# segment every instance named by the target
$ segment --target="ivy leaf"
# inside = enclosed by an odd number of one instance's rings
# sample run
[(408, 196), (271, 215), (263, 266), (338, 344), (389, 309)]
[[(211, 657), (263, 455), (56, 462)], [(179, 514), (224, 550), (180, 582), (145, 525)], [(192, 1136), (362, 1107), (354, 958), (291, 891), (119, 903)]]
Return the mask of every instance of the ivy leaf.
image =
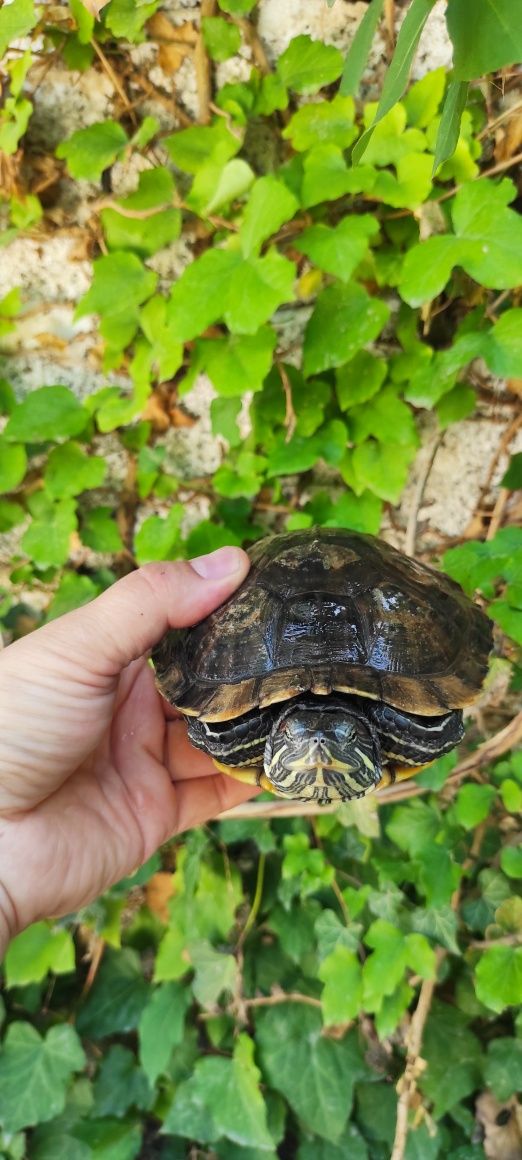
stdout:
[(276, 344), (276, 335), (270, 326), (263, 326), (253, 335), (229, 335), (222, 339), (202, 339), (196, 343), (196, 365), (208, 374), (219, 394), (224, 397), (242, 396), (247, 391), (256, 391), (260, 389), (264, 379), (271, 368), (273, 352)]
[(188, 948), (191, 963), (195, 971), (195, 977), (192, 984), (192, 989), (197, 1000), (203, 1008), (210, 1009), (214, 1007), (223, 991), (233, 993), (237, 981), (238, 969), (236, 960), (232, 954), (227, 954), (215, 950), (209, 941), (202, 939), (190, 943)]
[(158, 0), (153, 0), (149, 3), (143, 2), (136, 4), (134, 0), (112, 0), (104, 16), (105, 27), (117, 38), (121, 37), (132, 42), (140, 40), (143, 27), (156, 10), (158, 6)]
[(298, 208), (298, 201), (285, 184), (272, 175), (267, 175), (256, 180), (252, 187), (244, 213), (239, 235), (244, 256), (249, 257), (258, 253), (262, 243), (293, 217)]
[(90, 510), (84, 513), (82, 518), (81, 533), (82, 542), (94, 551), (114, 554), (123, 550), (123, 542), (111, 508), (102, 506)]
[(370, 400), (361, 405), (350, 409), (350, 427), (354, 443), (363, 442), (369, 436), (373, 436), (385, 443), (391, 431), (397, 444), (410, 446), (416, 442), (416, 430), (411, 409), (398, 397), (395, 388), (390, 386), (381, 390)]
[(277, 61), (277, 72), (286, 88), (300, 93), (313, 94), (324, 86), (332, 83), (339, 78), (343, 70), (343, 57), (338, 49), (319, 40), (313, 41), (309, 35), (301, 35), (294, 38)]
[(475, 972), (477, 998), (489, 1008), (498, 1013), (508, 1006), (518, 1006), (522, 1001), (522, 947), (500, 946), (486, 949), (480, 959)]
[(279, 306), (294, 299), (295, 265), (274, 250), (263, 257), (253, 257), (237, 264), (230, 279), (223, 316), (230, 330), (237, 333), (252, 335), (267, 321)]
[(307, 229), (296, 239), (295, 245), (298, 250), (308, 256), (312, 262), (322, 270), (337, 277), (343, 282), (348, 282), (352, 274), (367, 252), (370, 237), (378, 232), (379, 226), (373, 215), (363, 215), (344, 218), (337, 227), (331, 228), (322, 224), (318, 224)]
[(237, 26), (219, 17), (204, 17), (201, 22), (203, 37), (206, 49), (212, 59), (219, 62), (225, 61), (238, 52), (241, 45), (241, 32)]
[(233, 1058), (203, 1058), (196, 1063), (192, 1077), (178, 1086), (172, 1105), (163, 1123), (163, 1131), (200, 1140), (204, 1143), (213, 1143), (222, 1136), (245, 1148), (254, 1148), (269, 1152), (273, 1151), (273, 1141), (267, 1126), (265, 1105), (259, 1086), (260, 1074), (253, 1060), (254, 1043), (244, 1032), (236, 1040)]
[(4, 432), (4, 438), (25, 443), (35, 443), (47, 441), (58, 442), (71, 436), (79, 434), (85, 427), (89, 419), (88, 411), (79, 403), (71, 391), (63, 386), (44, 386), (29, 393), (25, 399), (17, 405), (11, 414)]
[(437, 908), (433, 907), (428, 910), (417, 908), (411, 912), (409, 920), (412, 929), (427, 936), (446, 948), (455, 955), (460, 955), (460, 949), (456, 940), (457, 922), (455, 913), (450, 906), (444, 906)]
[(145, 268), (137, 256), (131, 253), (116, 252), (95, 260), (93, 267), (94, 272), (92, 285), (80, 302), (76, 309), (77, 318), (93, 313), (101, 315), (103, 328), (110, 320), (125, 320), (132, 338), (139, 317), (137, 311), (138, 306), (153, 294), (158, 276), (152, 271)]
[(378, 1034), (381, 1039), (388, 1037), (394, 1032), (407, 1009), (414, 995), (414, 989), (403, 979), (391, 994), (383, 996), (379, 1010), (375, 1013), (375, 1023)]
[(519, 215), (507, 207), (515, 194), (512, 182), (503, 179), (499, 184), (476, 182), (464, 184), (455, 197), (452, 210), (454, 235), (433, 236), (411, 248), (405, 258), (399, 289), (402, 297), (412, 306), (417, 306), (440, 293), (448, 281), (453, 266), (460, 264), (470, 276), (488, 288), (508, 288), (518, 285), (522, 278), (522, 221)]
[(461, 787), (454, 804), (454, 811), (457, 822), (466, 829), (472, 829), (486, 819), (496, 794), (495, 788), (487, 785), (476, 785), (471, 783)]
[[(112, 250), (134, 250), (143, 257), (149, 257), (159, 249), (173, 242), (179, 237), (181, 226), (181, 214), (179, 209), (170, 206), (175, 195), (175, 188), (172, 176), (166, 168), (159, 166), (151, 170), (146, 170), (140, 174), (138, 190), (126, 197), (118, 200), (115, 207), (102, 210), (101, 218), (108, 246)], [(158, 210), (148, 216), (134, 218), (118, 211), (117, 205), (123, 210), (138, 211), (140, 212)]]
[(285, 1097), (306, 1130), (334, 1143), (341, 1137), (351, 1113), (354, 1085), (365, 1072), (365, 1067), (355, 1035), (349, 1034), (337, 1041), (322, 1036), (322, 1021), (320, 1013), (308, 1008), (288, 1003), (258, 1014), (256, 1020), (256, 1040), (260, 1048), (264, 1071), (270, 1084)]
[(0, 434), (0, 492), (11, 492), (23, 481), (27, 466), (27, 458), (25, 447), (20, 444), (8, 443)]
[(99, 181), (103, 172), (115, 162), (128, 144), (127, 135), (120, 124), (112, 120), (107, 120), (76, 131), (71, 137), (59, 144), (56, 150), (56, 156), (66, 161), (70, 175), (77, 180)]
[(355, 952), (342, 945), (337, 945), (334, 949), (322, 962), (319, 968), (318, 975), (324, 984), (321, 998), (325, 1025), (333, 1025), (346, 1023), (357, 1017), (362, 1005), (363, 981), (361, 965)]
[(76, 1031), (67, 1024), (52, 1027), (44, 1038), (28, 1023), (14, 1022), (8, 1028), (0, 1056), (0, 1120), (6, 1133), (14, 1133), (23, 1128), (47, 1121), (60, 1114), (64, 1107), (68, 1082), (73, 1073), (82, 1069), (85, 1063), (85, 1057)]
[(151, 1085), (155, 1084), (158, 1077), (166, 1071), (173, 1049), (181, 1044), (183, 1038), (185, 1014), (190, 1002), (190, 991), (185, 985), (175, 982), (167, 982), (155, 988), (149, 995), (147, 1002), (143, 1009), (138, 1028), (141, 1066)]
[(498, 1101), (506, 1101), (522, 1089), (522, 1040), (503, 1037), (492, 1040), (489, 1044), (484, 1069), (484, 1079), (486, 1084), (493, 1092)]
[(411, 445), (407, 446), (391, 442), (381, 443), (371, 439), (355, 448), (351, 456), (359, 493), (367, 489), (373, 492), (382, 499), (397, 503), (407, 480), (410, 465), (415, 453), (415, 448)]
[(75, 496), (86, 490), (101, 486), (105, 477), (106, 469), (106, 461), (100, 456), (88, 456), (83, 447), (73, 441), (69, 442), (52, 450), (48, 459), (44, 474), (46, 489), (51, 496), (55, 499)]
[(336, 392), (340, 408), (344, 411), (353, 406), (366, 402), (378, 393), (386, 377), (387, 365), (384, 359), (375, 356), (361, 349), (347, 364), (336, 369)]
[(94, 1101), (92, 1114), (99, 1117), (108, 1116), (122, 1117), (131, 1106), (144, 1110), (149, 1110), (154, 1098), (154, 1093), (145, 1075), (137, 1065), (133, 1052), (119, 1044), (110, 1046), (101, 1063), (93, 1088)]
[(118, 951), (107, 948), (92, 988), (78, 1016), (77, 1026), (80, 1033), (96, 1040), (120, 1032), (132, 1031), (137, 1027), (149, 995), (149, 986), (143, 976), (138, 956), (135, 952), (127, 948)]
[(225, 119), (221, 116), (210, 126), (192, 126), (163, 139), (163, 144), (171, 159), (179, 169), (192, 174), (197, 174), (205, 164), (211, 162), (221, 167), (239, 151), (242, 142), (230, 130)]
[(522, 377), (522, 309), (516, 308), (504, 312), (484, 340), (484, 357), (491, 370), (498, 375), (508, 377)]
[(377, 172), (373, 166), (362, 166), (355, 169), (349, 169), (346, 163), (343, 151), (337, 146), (329, 144), (315, 146), (307, 152), (304, 159), (301, 195), (301, 202), (305, 208), (328, 201), (337, 199), (348, 193), (370, 192), (375, 184)]
[(30, 506), (34, 518), (21, 541), (22, 549), (39, 568), (58, 567), (65, 563), (69, 555), (71, 534), (77, 529), (76, 506), (73, 500), (69, 499), (60, 500), (52, 503), (44, 493), (36, 493), (31, 497)]
[(75, 965), (74, 945), (70, 932), (45, 922), (39, 922), (32, 925), (11, 940), (5, 956), (6, 987), (25, 986), (33, 982), (40, 982), (51, 971), (55, 974), (62, 974), (74, 971)]
[(503, 871), (508, 877), (517, 879), (522, 877), (522, 846), (505, 846), (501, 852), (501, 867)]
[(480, 1042), (467, 1026), (467, 1018), (456, 1008), (435, 1000), (427, 1020), (423, 1041), (423, 1056), (427, 1061), (428, 1065), (419, 1082), (422, 1091), (434, 1104), (434, 1115), (438, 1119), (471, 1093), (480, 1082), (482, 1057)]
[(444, 94), (446, 81), (446, 71), (443, 67), (432, 70), (409, 88), (402, 101), (409, 124), (422, 129), (430, 125), (436, 116)]
[(307, 325), (304, 338), (303, 363), (306, 376), (334, 367), (341, 366), (352, 358), (363, 347), (377, 337), (389, 317), (389, 309), (385, 303), (375, 298), (371, 298), (361, 286), (352, 284), (345, 286), (328, 286), (318, 297), (314, 311)]
[(469, 9), (465, 0), (448, 0), (447, 17), (448, 30), (453, 43), (453, 69), (456, 81), (472, 80), (488, 72), (493, 72), (522, 59), (522, 32), (519, 21), (520, 5), (510, 0), (476, 0), (473, 22), (469, 22)]
[(355, 107), (351, 97), (337, 95), (332, 100), (304, 105), (295, 112), (282, 134), (283, 138), (291, 140), (294, 150), (303, 151), (316, 147), (318, 144), (335, 146), (342, 150), (347, 149), (358, 134), (354, 125)]
[(222, 166), (213, 163), (209, 163), (198, 171), (187, 200), (188, 205), (202, 216), (209, 215), (235, 200), (247, 191), (254, 180), (255, 175), (251, 167), (242, 159), (234, 158)]
[(20, 504), (7, 500), (0, 499), (0, 533), (7, 532), (21, 523), (26, 519), (26, 511)]
[(33, 0), (17, 0), (17, 2), (3, 7), (0, 13), (0, 56), (3, 56), (14, 40), (24, 37), (32, 30), (38, 19)]
[(382, 919), (378, 919), (370, 927), (364, 941), (373, 949), (373, 953), (366, 960), (363, 967), (364, 1008), (371, 1011), (379, 1011), (384, 995), (391, 995), (402, 981), (408, 960), (407, 946), (404, 935), (391, 924)]
[(179, 553), (180, 543), (180, 528), (184, 510), (183, 505), (176, 503), (170, 509), (166, 517), (151, 516), (144, 520), (134, 537), (134, 550), (138, 564), (143, 564), (153, 560), (162, 560), (171, 559)]

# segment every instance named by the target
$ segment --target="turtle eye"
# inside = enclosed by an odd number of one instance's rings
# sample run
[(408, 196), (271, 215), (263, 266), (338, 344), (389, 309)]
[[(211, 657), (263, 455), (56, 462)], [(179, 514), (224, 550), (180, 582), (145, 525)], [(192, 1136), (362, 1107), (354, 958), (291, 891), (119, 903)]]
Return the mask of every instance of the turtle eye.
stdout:
[(356, 731), (354, 726), (349, 723), (343, 723), (339, 724), (336, 724), (334, 728), (334, 734), (337, 741), (341, 743), (346, 743), (353, 739), (355, 736)]

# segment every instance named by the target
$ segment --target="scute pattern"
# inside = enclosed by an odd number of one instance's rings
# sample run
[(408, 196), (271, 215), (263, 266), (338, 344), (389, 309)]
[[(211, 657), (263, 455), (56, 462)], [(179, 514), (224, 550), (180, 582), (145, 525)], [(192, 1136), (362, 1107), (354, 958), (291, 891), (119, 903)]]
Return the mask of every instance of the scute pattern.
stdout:
[(472, 702), (485, 675), (491, 643), (491, 623), (452, 580), (408, 558), (381, 540), (345, 529), (325, 528), (288, 533), (262, 540), (251, 549), (252, 570), (234, 597), (192, 629), (168, 635), (153, 655), (161, 692), (184, 712), (215, 722), (238, 716), (257, 705), (265, 706), (308, 691), (325, 695), (334, 690), (366, 696), (418, 714), (434, 715)]

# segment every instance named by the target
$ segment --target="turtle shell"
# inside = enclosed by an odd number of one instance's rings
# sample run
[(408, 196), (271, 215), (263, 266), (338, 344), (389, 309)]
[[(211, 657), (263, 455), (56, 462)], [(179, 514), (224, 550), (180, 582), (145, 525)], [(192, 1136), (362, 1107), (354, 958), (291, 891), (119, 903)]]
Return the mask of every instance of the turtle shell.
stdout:
[(492, 642), (492, 624), (454, 581), (400, 553), (390, 545), (371, 536), (342, 528), (319, 528), (274, 535), (258, 542), (249, 553), (253, 565), (243, 584), (229, 600), (192, 629), (169, 632), (153, 654), (159, 687), (166, 698), (185, 714), (199, 716), (209, 722), (232, 719), (258, 706), (264, 707), (308, 691), (325, 696), (334, 690), (372, 698), (414, 714), (433, 715), (465, 706), (476, 698), (485, 675)]

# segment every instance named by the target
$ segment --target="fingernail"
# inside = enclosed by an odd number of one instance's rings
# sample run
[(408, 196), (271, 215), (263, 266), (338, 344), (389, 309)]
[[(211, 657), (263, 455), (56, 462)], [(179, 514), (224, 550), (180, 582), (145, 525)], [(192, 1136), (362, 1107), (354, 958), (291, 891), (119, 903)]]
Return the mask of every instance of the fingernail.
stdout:
[(242, 555), (237, 548), (229, 546), (218, 549), (211, 553), (190, 560), (191, 567), (202, 577), (210, 580), (219, 580), (236, 573), (242, 568)]

